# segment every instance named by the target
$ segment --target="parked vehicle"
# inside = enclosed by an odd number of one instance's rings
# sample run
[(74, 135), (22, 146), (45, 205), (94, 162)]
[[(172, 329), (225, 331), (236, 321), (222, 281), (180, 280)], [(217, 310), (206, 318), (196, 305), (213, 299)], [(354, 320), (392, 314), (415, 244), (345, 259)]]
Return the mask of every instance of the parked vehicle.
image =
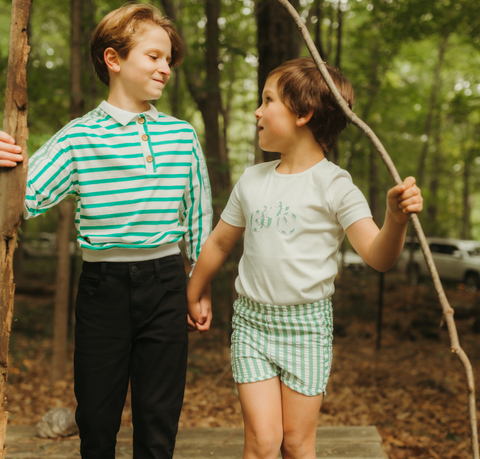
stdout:
[[(436, 238), (427, 238), (434, 262), (441, 280), (453, 282), (464, 283), (468, 291), (475, 291), (480, 290), (480, 241)], [(406, 272), (412, 284), (416, 284), (425, 278), (430, 276), (420, 245), (416, 239), (413, 241), (414, 245), (413, 259), (410, 264), (410, 246), (411, 242), (407, 241), (404, 249), (397, 263), (397, 267)]]
[[(343, 261), (343, 267), (357, 272), (362, 271), (366, 269), (367, 265), (363, 259), (357, 253), (352, 250), (346, 250), (344, 254)], [(337, 264), (340, 269), (342, 261), (342, 254), (340, 250), (336, 255)]]
[[(28, 257), (54, 257), (56, 253), (56, 235), (53, 233), (44, 232), (34, 233), (27, 233), (22, 234), (24, 255)], [(69, 252), (72, 256), (78, 248), (75, 242), (71, 241), (69, 244)]]

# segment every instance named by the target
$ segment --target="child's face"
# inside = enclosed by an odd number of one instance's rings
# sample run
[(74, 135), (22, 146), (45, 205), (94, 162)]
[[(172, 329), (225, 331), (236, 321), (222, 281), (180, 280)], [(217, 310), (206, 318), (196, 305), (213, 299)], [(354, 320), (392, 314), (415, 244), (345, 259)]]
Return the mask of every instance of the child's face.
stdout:
[(158, 99), (162, 96), (163, 90), (171, 75), (170, 65), (171, 59), (171, 51), (172, 47), (170, 39), (166, 31), (158, 25), (153, 24), (148, 26), (141, 36), (137, 38), (138, 42), (131, 50), (126, 59), (120, 59), (120, 64), (119, 81), (124, 91), (135, 103), (144, 104), (148, 101)]
[(292, 144), (296, 139), (295, 135), (297, 126), (296, 123), (298, 117), (282, 102), (277, 90), (277, 81), (278, 77), (268, 78), (264, 88), (262, 97), (263, 101), (261, 106), (255, 111), (255, 115), (258, 120), (259, 136), (259, 145), (262, 150), (283, 153), (289, 150)]

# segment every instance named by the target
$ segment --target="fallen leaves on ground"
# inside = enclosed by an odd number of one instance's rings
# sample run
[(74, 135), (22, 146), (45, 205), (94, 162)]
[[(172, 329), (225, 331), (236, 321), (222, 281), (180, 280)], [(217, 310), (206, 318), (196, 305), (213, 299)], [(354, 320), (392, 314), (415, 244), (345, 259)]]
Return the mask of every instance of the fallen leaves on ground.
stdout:
[[(436, 296), (430, 284), (410, 288), (399, 274), (386, 274), (381, 348), (377, 350), (377, 278), (374, 273), (358, 274), (346, 272), (339, 284), (334, 299), (335, 328), (333, 369), (318, 421), (320, 426), (338, 426), (375, 425), (382, 436), (384, 448), (390, 459), (465, 459), (471, 457), (470, 426), (468, 419), (465, 371), (458, 357), (450, 352), (450, 341), (445, 326), (440, 327), (442, 312)], [(36, 424), (51, 407), (64, 406), (74, 410), (76, 405), (73, 390), (73, 366), (70, 358), (65, 380), (55, 384), (50, 384), (52, 338), (42, 335), (42, 328), (36, 323), (34, 329), (22, 327), (12, 333), (7, 407), (11, 424)], [(226, 340), (215, 325), (208, 335), (191, 334), (185, 401), (179, 427), (242, 427), (242, 415), (228, 359), (228, 350), (222, 343)], [(452, 306), (460, 312), (456, 322), (461, 344), (472, 364), (477, 387), (480, 376), (480, 356), (479, 335), (472, 332), (480, 310), (480, 295), (453, 288), (446, 291)], [(17, 300), (32, 310), (46, 309), (51, 297), (39, 298), (17, 295)], [(128, 397), (122, 420), (123, 425), (131, 425), (131, 405)], [(70, 344), (70, 357), (74, 353)]]

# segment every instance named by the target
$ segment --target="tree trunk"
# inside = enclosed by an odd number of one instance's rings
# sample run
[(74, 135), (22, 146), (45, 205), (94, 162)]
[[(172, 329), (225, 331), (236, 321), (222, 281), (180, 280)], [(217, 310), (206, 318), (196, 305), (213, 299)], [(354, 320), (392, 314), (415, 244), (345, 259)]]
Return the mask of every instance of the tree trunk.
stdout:
[[(282, 6), (275, 0), (258, 0), (256, 9), (257, 31), (258, 38), (257, 45), (259, 59), (258, 64), (258, 105), (262, 104), (262, 93), (268, 74), (282, 63), (287, 60), (293, 59), (299, 56), (301, 43), (295, 24)], [(263, 152), (263, 161), (271, 161), (280, 157), (279, 153), (269, 152)], [(291, 0), (291, 5), (297, 9), (299, 5), (299, 0)]]
[(373, 219), (377, 225), (381, 226), (381, 213), (379, 203), (379, 170), (378, 165), (377, 156), (373, 150), (370, 150), (369, 159), (370, 159), (369, 166), (369, 203), (373, 218)]
[(337, 20), (338, 24), (337, 33), (337, 42), (336, 59), (335, 66), (339, 69), (341, 68), (341, 64), (342, 44), (343, 20), (343, 13), (341, 7), (341, 3), (338, 3), (337, 10)]
[(462, 214), (462, 222), (461, 239), (471, 239), (471, 215), (470, 192), (470, 186), (469, 186), (471, 171), (471, 165), (469, 160), (468, 162), (468, 154), (466, 154), (465, 157), (463, 173), (463, 185)]
[(464, 155), (463, 153), (464, 160), (463, 177), (462, 210), (462, 220), (461, 239), (471, 239), (472, 237), (471, 213), (472, 207), (472, 197), (470, 191), (471, 172), (474, 158), (477, 156), (478, 149), (478, 130), (480, 126), (477, 125), (474, 130), (467, 130), (472, 134), (465, 136), (473, 141), (473, 145), (468, 148), (464, 145)]
[[(367, 122), (372, 108), (382, 84), (381, 79), (378, 62), (379, 62), (381, 52), (377, 42), (374, 48), (372, 48), (370, 53), (371, 61), (371, 69), (366, 97), (364, 97), (365, 103), (362, 107), (360, 117)], [(346, 159), (345, 169), (350, 171), (352, 166), (354, 157), (357, 152), (357, 146), (363, 136), (362, 132), (358, 131), (355, 138), (352, 142), (351, 152), (350, 156)]]
[(434, 139), (435, 155), (434, 161), (431, 161), (432, 166), (431, 171), (431, 177), (429, 185), (430, 191), (430, 198), (426, 208), (428, 219), (428, 224), (426, 234), (430, 236), (434, 236), (437, 228), (438, 204), (439, 178), (441, 174), (441, 167), (443, 163), (441, 145), (441, 112), (437, 107), (435, 118), (436, 119), (435, 126), (435, 135)]
[(65, 200), (58, 205), (58, 221), (56, 242), (57, 258), (56, 287), (54, 303), (55, 304), (54, 319), (53, 355), (52, 364), (52, 382), (59, 381), (65, 379), (67, 360), (67, 335), (70, 292), (70, 258), (69, 249), (73, 210), (73, 200)]
[(207, 18), (206, 33), (206, 69), (205, 96), (199, 105), (205, 126), (206, 148), (209, 159), (209, 169), (211, 176), (212, 195), (216, 198), (214, 202), (214, 225), (218, 222), (222, 211), (230, 193), (230, 173), (225, 139), (221, 133), (220, 120), (223, 114), (220, 86), (219, 53), (218, 38), (220, 34), (218, 23), (221, 5), (220, 0), (206, 0), (206, 14)]
[[(341, 4), (339, 3), (337, 9), (338, 26), (337, 33), (337, 41), (336, 60), (335, 65), (340, 71), (341, 65), (342, 42), (342, 38), (343, 26), (342, 28), (343, 20), (343, 16), (341, 8)], [(338, 140), (333, 149), (333, 156), (330, 158), (335, 164), (339, 165), (340, 155), (340, 150)]]
[(82, 0), (71, 0), (71, 25), (70, 68), (70, 119), (74, 119), (82, 116), (84, 107), (83, 107), (82, 84), (82, 48), (81, 43), (82, 21)]
[(324, 56), (324, 52), (322, 43), (323, 43), (322, 36), (322, 32), (323, 10), (323, 0), (317, 0), (316, 5), (316, 9), (317, 23), (315, 29), (315, 45), (319, 51), (319, 53), (323, 56)]
[(426, 141), (424, 143), (420, 157), (416, 181), (418, 186), (422, 186), (423, 184), (425, 172), (425, 165), (430, 143), (430, 138), (432, 127), (432, 121), (436, 103), (436, 101), (441, 85), (440, 74), (448, 41), (448, 34), (444, 36), (439, 48), (439, 58), (434, 71), (434, 75), (430, 98), (429, 107), (425, 128)]
[(95, 70), (90, 55), (90, 41), (96, 26), (95, 15), (95, 0), (84, 0), (81, 6), (83, 9), (82, 33), (83, 41), (83, 53), (84, 57), (83, 61), (86, 65), (86, 85), (83, 98), (84, 105), (87, 98), (88, 102), (86, 106), (89, 108), (82, 107), (84, 112), (85, 111), (93, 110), (97, 105), (98, 90), (97, 83), (98, 81), (95, 74)]
[(0, 458), (5, 458), (5, 442), (8, 413), (4, 411), (5, 403), (5, 389), (8, 372), (8, 352), (14, 301), (13, 258), (18, 230), (25, 198), (26, 183), (28, 167), (28, 159), (26, 141), (28, 137), (27, 118), (27, 106), (28, 98), (26, 84), (26, 64), (30, 48), (27, 42), (27, 23), (32, 0), (13, 0), (12, 9), (5, 103), (3, 130), (13, 137), (21, 148), (24, 161), (12, 169), (0, 168), (0, 322), (0, 428)]
[(333, 40), (333, 35), (334, 11), (333, 7), (334, 8), (332, 3), (330, 3), (328, 13), (329, 11), (329, 18), (328, 18), (330, 22), (327, 33), (327, 43), (325, 61), (331, 63), (331, 60), (333, 60), (332, 56)]
[[(52, 383), (64, 379), (66, 370), (67, 358), (67, 340), (70, 282), (70, 256), (68, 248), (70, 237), (73, 211), (71, 202), (65, 201), (59, 204), (57, 234), (57, 258), (56, 291), (54, 305), (54, 335), (52, 365)], [(70, 118), (74, 119), (83, 115), (82, 80), (82, 71), (81, 60), (82, 52), (81, 41), (82, 9), (81, 0), (71, 0), (71, 67), (70, 80), (71, 88), (70, 111)]]

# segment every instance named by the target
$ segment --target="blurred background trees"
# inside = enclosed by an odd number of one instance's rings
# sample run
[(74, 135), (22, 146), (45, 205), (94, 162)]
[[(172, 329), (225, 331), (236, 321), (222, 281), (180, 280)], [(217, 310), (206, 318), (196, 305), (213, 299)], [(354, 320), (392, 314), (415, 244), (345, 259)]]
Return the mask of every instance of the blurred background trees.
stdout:
[[(308, 26), (324, 60), (339, 67), (350, 78), (356, 91), (355, 111), (372, 127), (386, 147), (402, 177), (415, 174), (422, 186), (426, 207), (420, 218), (427, 235), (480, 239), (480, 73), (480, 3), (463, 0), (291, 0)], [(180, 69), (175, 69), (164, 97), (155, 104), (159, 110), (189, 121), (197, 130), (206, 154), (214, 196), (216, 220), (228, 198), (231, 188), (246, 167), (269, 158), (256, 148), (256, 122), (254, 114), (266, 76), (270, 70), (285, 59), (308, 54), (292, 21), (283, 16), (283, 8), (274, 0), (151, 0), (175, 21), (187, 45), (187, 58)], [(28, 67), (30, 154), (34, 153), (48, 138), (69, 121), (71, 114), (90, 110), (106, 97), (107, 89), (96, 79), (89, 58), (88, 44), (94, 27), (107, 12), (122, 5), (125, 0), (86, 0), (79, 3), (75, 14), (71, 16), (72, 0), (36, 0), (32, 7), (29, 32), (31, 51)], [(393, 183), (367, 139), (352, 125), (343, 132), (331, 159), (348, 170), (371, 204), (374, 215), (380, 220), (384, 210), (385, 192)], [(0, 0), (0, 85), (5, 86), (11, 1)], [(49, 212), (28, 223), (29, 231), (55, 232), (58, 212)], [(80, 32), (73, 40), (82, 59), (80, 63), (71, 57), (71, 17), (80, 22)], [(79, 77), (75, 91), (71, 85), (72, 77)], [(224, 298), (227, 303), (232, 283)]]

